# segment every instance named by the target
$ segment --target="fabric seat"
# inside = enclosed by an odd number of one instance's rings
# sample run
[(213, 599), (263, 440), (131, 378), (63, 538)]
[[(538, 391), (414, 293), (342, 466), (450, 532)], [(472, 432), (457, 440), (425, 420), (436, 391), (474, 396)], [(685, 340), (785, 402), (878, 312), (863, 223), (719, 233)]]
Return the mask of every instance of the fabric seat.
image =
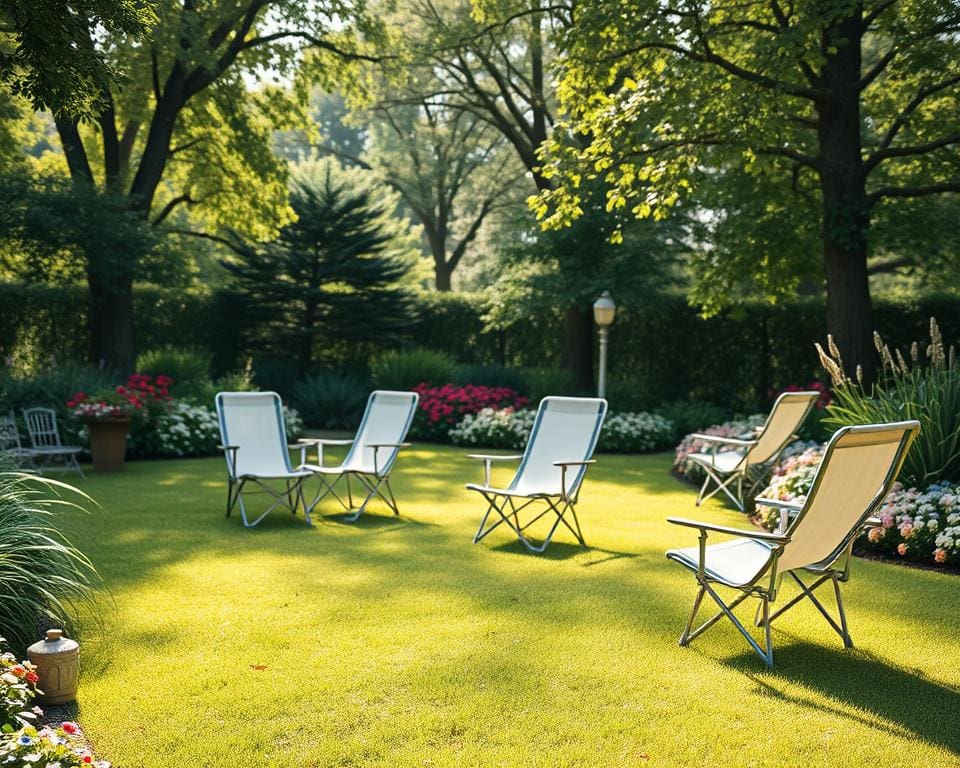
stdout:
[(715, 454), (705, 453), (693, 453), (688, 455), (688, 458), (699, 463), (710, 466), (723, 473), (728, 474), (734, 471), (743, 461), (745, 453), (737, 451), (721, 451)]
[[(705, 550), (704, 570), (708, 578), (728, 586), (737, 587), (752, 583), (765, 569), (770, 563), (775, 547), (770, 543), (749, 539), (735, 539), (730, 541), (707, 546)], [(700, 556), (699, 547), (669, 550), (665, 555), (692, 570), (697, 570)]]

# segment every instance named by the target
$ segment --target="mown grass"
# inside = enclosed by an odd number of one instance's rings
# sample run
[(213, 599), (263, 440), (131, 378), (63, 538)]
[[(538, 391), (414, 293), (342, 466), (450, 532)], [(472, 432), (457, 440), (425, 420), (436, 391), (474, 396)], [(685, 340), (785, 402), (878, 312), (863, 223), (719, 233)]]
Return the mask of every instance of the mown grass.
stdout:
[(585, 484), (580, 510), (588, 550), (559, 539), (544, 556), (529, 555), (498, 530), (479, 545), (470, 544), (483, 505), (462, 486), (480, 473), (457, 449), (417, 446), (400, 458), (394, 478), (403, 516), (396, 520), (378, 508), (353, 526), (340, 523), (329, 505), (311, 530), (288, 514), (274, 513), (256, 530), (223, 516), (224, 474), (222, 459), (133, 463), (119, 476), (98, 475), (76, 483), (103, 505), (102, 511), (65, 521), (72, 538), (96, 563), (108, 591), (103, 628), (84, 635), (79, 718), (101, 754), (121, 768), (165, 766), (889, 766), (952, 765), (960, 763), (960, 582), (956, 577), (859, 560), (846, 593), (855, 651), (847, 651), (810, 605), (782, 618), (774, 634), (778, 667), (767, 671), (728, 625), (719, 626), (684, 650), (676, 642), (695, 590), (692, 578), (662, 556), (666, 547), (694, 543), (695, 533), (665, 524), (668, 514), (701, 515), (723, 523), (744, 524), (741, 516), (714, 503), (695, 511), (693, 491), (669, 476), (669, 456), (602, 457)]

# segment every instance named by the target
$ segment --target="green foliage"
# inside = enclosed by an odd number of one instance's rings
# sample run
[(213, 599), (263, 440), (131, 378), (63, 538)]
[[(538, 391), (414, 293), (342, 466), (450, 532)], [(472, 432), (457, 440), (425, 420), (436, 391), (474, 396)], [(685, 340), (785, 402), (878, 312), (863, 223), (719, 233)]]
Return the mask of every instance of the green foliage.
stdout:
[(300, 413), (306, 425), (317, 428), (328, 429), (355, 429), (358, 425), (370, 392), (369, 382), (357, 374), (324, 371), (309, 376), (294, 385), (292, 395), (292, 402)]
[(257, 390), (277, 392), (285, 397), (289, 395), (297, 378), (299, 369), (298, 363), (290, 359), (267, 357), (262, 358), (255, 358), (252, 365), (253, 381)]
[(415, 312), (411, 294), (402, 283), (413, 265), (408, 227), (390, 216), (388, 207), (354, 173), (344, 172), (331, 162), (305, 165), (291, 191), (291, 203), (298, 219), (282, 229), (277, 241), (256, 245), (235, 244), (236, 258), (223, 264), (232, 276), (232, 290), (246, 302), (247, 314), (258, 322), (252, 343), (264, 349), (292, 351), (298, 360), (301, 375), (312, 366), (316, 347), (323, 342), (374, 343), (382, 344), (401, 339), (410, 326)]
[(527, 385), (527, 394), (532, 404), (536, 404), (545, 397), (552, 395), (571, 395), (578, 394), (570, 372), (559, 368), (522, 368), (520, 371)]
[(920, 432), (909, 452), (898, 479), (905, 485), (925, 486), (938, 481), (957, 481), (960, 477), (960, 370), (953, 347), (947, 354), (937, 324), (931, 319), (931, 341), (927, 349), (928, 362), (921, 362), (917, 343), (911, 346), (913, 350), (893, 352), (876, 336), (883, 368), (879, 381), (869, 390), (842, 375), (842, 366), (834, 348), (829, 356), (821, 350), (821, 357), (825, 366), (834, 379), (833, 402), (826, 408), (825, 425), (834, 428), (855, 424), (872, 424), (914, 419), (920, 422)]
[(98, 577), (90, 561), (67, 541), (59, 531), (55, 522), (59, 512), (84, 512), (80, 505), (62, 498), (64, 492), (78, 496), (82, 504), (93, 501), (72, 487), (49, 479), (23, 476), (3, 470), (0, 474), (0, 589), (5, 597), (0, 603), (0, 624), (17, 652), (21, 652), (35, 640), (40, 624), (62, 627), (71, 635), (76, 633), (78, 608), (91, 606)]
[(527, 395), (529, 387), (522, 371), (499, 365), (489, 364), (481, 365), (463, 365), (458, 367), (454, 376), (453, 383), (464, 385), (467, 384), (482, 385), (494, 387), (507, 387), (523, 395)]
[(202, 350), (168, 345), (139, 355), (137, 359), (137, 372), (155, 377), (159, 375), (165, 375), (173, 379), (173, 384), (168, 388), (172, 397), (194, 400), (204, 400), (210, 389), (212, 355)]
[(673, 444), (679, 443), (685, 435), (702, 430), (708, 426), (722, 423), (730, 418), (731, 414), (721, 407), (709, 402), (686, 400), (677, 400), (658, 406), (656, 411), (673, 425)]
[(30, 99), (35, 109), (50, 109), (59, 114), (76, 118), (89, 116), (102, 106), (102, 93), (121, 75), (115, 63), (91, 38), (92, 31), (137, 40), (156, 20), (152, 5), (130, 0), (84, 0), (67, 4), (53, 0), (5, 0), (0, 6), (0, 12), (5, 40), (0, 60), (0, 80), (10, 83), (14, 91)]
[(401, 350), (386, 353), (370, 362), (371, 377), (376, 388), (381, 389), (408, 391), (418, 384), (425, 383), (437, 386), (452, 382), (456, 373), (456, 363), (450, 356), (442, 352), (421, 348)]

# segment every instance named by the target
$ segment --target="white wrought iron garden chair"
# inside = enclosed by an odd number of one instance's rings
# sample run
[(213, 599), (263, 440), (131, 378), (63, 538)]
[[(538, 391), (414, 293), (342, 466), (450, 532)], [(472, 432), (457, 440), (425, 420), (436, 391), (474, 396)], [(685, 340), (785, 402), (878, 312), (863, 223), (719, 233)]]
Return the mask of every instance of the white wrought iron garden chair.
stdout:
[[(780, 525), (777, 532), (748, 531), (679, 518), (669, 518), (669, 522), (699, 530), (699, 546), (667, 551), (666, 556), (693, 572), (699, 587), (692, 609), (679, 643), (684, 646), (726, 616), (768, 666), (774, 666), (770, 623), (805, 598), (809, 598), (848, 648), (853, 647), (842, 602), (840, 584), (849, 580), (851, 552), (854, 540), (864, 529), (881, 523), (873, 516), (891, 488), (920, 425), (916, 420), (886, 424), (843, 427), (835, 433), (829, 443), (805, 501), (801, 504), (760, 498), (757, 503), (781, 509)], [(764, 645), (758, 643), (734, 614), (732, 609), (751, 596), (759, 599), (755, 625), (763, 629)], [(771, 614), (770, 607), (779, 595), (782, 576), (787, 575), (800, 586), (800, 593)], [(827, 582), (833, 585), (839, 624), (813, 592)], [(692, 629), (704, 595), (708, 595), (721, 609), (696, 629)], [(729, 541), (707, 545), (708, 533), (736, 536)], [(728, 588), (739, 593), (729, 604), (722, 598), (717, 588)]]
[[(314, 473), (303, 466), (306, 446), (295, 446), (301, 449), (301, 465), (295, 468), (291, 464), (289, 451), (294, 447), (287, 444), (282, 405), (279, 395), (273, 392), (219, 392), (215, 399), (222, 443), (217, 447), (224, 451), (228, 476), (227, 517), (239, 505), (244, 526), (253, 527), (263, 520), (270, 512), (279, 507), (286, 508), (294, 515), (302, 507), (308, 525), (312, 524), (310, 516), (311, 507), (304, 503), (303, 482)], [(253, 522), (248, 519), (244, 494), (266, 494), (272, 502)], [(256, 490), (248, 490), (249, 485), (255, 486)]]
[(10, 411), (7, 415), (0, 415), (0, 451), (22, 469), (33, 465), (35, 457), (34, 449), (23, 447), (14, 411)]
[[(800, 428), (821, 393), (813, 391), (783, 393), (777, 399), (765, 423), (757, 435), (734, 438), (696, 433), (693, 437), (712, 446), (710, 451), (689, 454), (687, 458), (704, 468), (706, 477), (695, 502), (697, 506), (721, 491), (726, 494), (740, 511), (744, 511), (744, 501), (755, 491), (786, 447), (797, 438), (796, 431)], [(707, 494), (711, 481), (716, 487)]]
[[(332, 495), (346, 511), (346, 521), (354, 522), (363, 514), (371, 500), (379, 496), (397, 516), (399, 511), (390, 483), (390, 474), (401, 449), (410, 445), (405, 441), (419, 402), (419, 395), (414, 392), (376, 390), (370, 394), (359, 428), (353, 440), (319, 439), (303, 440), (300, 444), (317, 446), (317, 463), (305, 465), (319, 478), (320, 487), (311, 505), (311, 509), (328, 495)], [(337, 466), (325, 466), (323, 452), (324, 446), (351, 446), (346, 458)], [(351, 477), (359, 482), (363, 499), (358, 507), (354, 507)], [(335, 489), (341, 479), (345, 480), (346, 499)]]
[(61, 440), (55, 411), (49, 408), (36, 407), (22, 410), (30, 439), (35, 464), (38, 471), (42, 473), (44, 469), (58, 467), (62, 472), (77, 471), (83, 479), (84, 475), (77, 458), (83, 447), (71, 445), (64, 445)]
[[(540, 403), (526, 448), (522, 455), (498, 455), (470, 454), (469, 458), (484, 461), (484, 481), (482, 485), (468, 484), (467, 488), (482, 494), (488, 505), (474, 539), (475, 544), (502, 524), (506, 524), (528, 550), (539, 553), (545, 551), (561, 523), (568, 529), (582, 546), (586, 546), (575, 509), (582, 483), (596, 446), (607, 409), (607, 400), (596, 398), (546, 397)], [(505, 488), (491, 487), (491, 465), (493, 461), (521, 460), (512, 482)], [(543, 542), (536, 546), (524, 533), (541, 518), (552, 513), (556, 516)], [(532, 505), (536, 508), (533, 516), (521, 522), (520, 513)]]

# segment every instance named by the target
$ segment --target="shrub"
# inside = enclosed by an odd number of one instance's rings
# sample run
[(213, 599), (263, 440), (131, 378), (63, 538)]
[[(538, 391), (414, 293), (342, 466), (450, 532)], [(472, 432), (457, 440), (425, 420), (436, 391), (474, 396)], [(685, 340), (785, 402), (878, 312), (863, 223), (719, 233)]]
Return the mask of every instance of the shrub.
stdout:
[[(31, 662), (17, 662), (17, 658), (13, 653), (5, 652), (0, 655), (0, 731), (7, 732), (28, 725), (37, 717), (31, 705), (37, 694), (36, 684), (39, 679)], [(4, 638), (0, 638), (0, 645), (6, 642)]]
[(413, 388), (420, 396), (420, 403), (411, 430), (414, 436), (423, 439), (446, 440), (451, 429), (461, 422), (465, 416), (478, 413), (486, 408), (502, 409), (507, 408), (519, 409), (528, 404), (528, 399), (507, 388), (499, 387), (487, 387), (470, 385), (462, 386), (447, 384), (440, 387), (432, 387), (421, 383)]
[(299, 368), (298, 364), (291, 360), (272, 358), (261, 358), (255, 360), (252, 365), (252, 379), (254, 383), (254, 389), (265, 391), (274, 391), (285, 397), (289, 396), (294, 383), (298, 379)]
[(371, 378), (376, 388), (381, 389), (408, 391), (420, 384), (428, 384), (438, 386), (452, 382), (456, 371), (456, 364), (452, 357), (444, 353), (426, 349), (414, 349), (388, 352), (372, 361), (371, 366)]
[(598, 448), (602, 452), (621, 453), (644, 453), (670, 446), (673, 440), (673, 425), (660, 415), (642, 412), (634, 413), (610, 413), (605, 420), (599, 437)]
[(454, 382), (461, 385), (470, 384), (492, 387), (505, 387), (525, 395), (529, 394), (529, 388), (523, 373), (517, 370), (498, 365), (488, 364), (490, 365), (470, 365), (460, 366), (455, 373)]
[[(693, 482), (701, 482), (706, 477), (702, 468), (688, 458), (689, 454), (710, 450), (713, 444), (696, 439), (689, 433), (683, 439), (675, 450), (675, 458), (672, 470), (677, 474)], [(737, 419), (697, 430), (701, 434), (738, 438), (753, 437), (757, 428), (764, 424), (766, 417), (760, 413), (741, 419)]]
[(137, 371), (148, 376), (155, 377), (163, 375), (171, 378), (170, 394), (177, 398), (187, 398), (199, 400), (205, 397), (210, 386), (212, 355), (201, 350), (180, 348), (172, 345), (168, 345), (140, 355), (137, 359)]
[(219, 427), (215, 411), (205, 406), (180, 402), (173, 404), (170, 408), (144, 424), (142, 428), (132, 429), (128, 441), (128, 452), (129, 456), (152, 457), (177, 457), (210, 455), (216, 452), (216, 446), (219, 441)]
[(640, 412), (650, 405), (649, 399), (642, 382), (631, 378), (613, 377), (608, 381), (606, 389), (606, 398), (612, 412)]
[(523, 368), (520, 372), (527, 384), (527, 393), (532, 403), (537, 403), (545, 397), (553, 395), (576, 395), (576, 388), (571, 374), (565, 370), (549, 368)]
[(302, 414), (305, 422), (313, 427), (328, 429), (344, 429), (355, 428), (359, 422), (369, 394), (369, 383), (358, 375), (332, 372), (321, 372), (303, 379), (294, 386), (292, 400)]
[[(528, 441), (535, 419), (535, 411), (531, 409), (516, 410), (510, 407), (501, 409), (486, 408), (475, 414), (466, 415), (449, 433), (450, 438), (456, 445), (496, 448), (523, 449)], [(645, 413), (623, 413), (608, 415), (601, 430), (598, 447), (602, 452), (637, 453), (652, 451), (670, 444), (673, 430), (669, 422), (657, 415)]]
[(89, 560), (66, 540), (53, 524), (55, 510), (83, 510), (79, 505), (61, 498), (59, 493), (64, 490), (77, 494), (83, 501), (91, 501), (84, 494), (59, 482), (2, 471), (0, 475), (0, 594), (0, 623), (16, 651), (21, 651), (34, 640), (39, 624), (62, 626), (70, 634), (76, 633), (75, 610), (80, 604), (92, 602), (97, 574)]
[(103, 760), (96, 760), (88, 747), (78, 726), (70, 722), (64, 722), (58, 727), (45, 726), (39, 729), (31, 725), (24, 726), (18, 730), (4, 735), (0, 741), (0, 763), (11, 768), (99, 768), (110, 768), (110, 763)]
[(454, 444), (464, 446), (481, 446), (489, 448), (498, 448), (522, 450), (527, 443), (535, 418), (535, 411), (529, 409), (515, 410), (509, 407), (504, 409), (485, 408), (475, 414), (467, 414), (461, 422), (450, 430), (449, 437)]
[(655, 411), (673, 424), (673, 439), (675, 443), (681, 441), (685, 435), (698, 431), (706, 424), (719, 424), (730, 416), (722, 408), (712, 403), (701, 401), (691, 401), (679, 400), (664, 404)]

